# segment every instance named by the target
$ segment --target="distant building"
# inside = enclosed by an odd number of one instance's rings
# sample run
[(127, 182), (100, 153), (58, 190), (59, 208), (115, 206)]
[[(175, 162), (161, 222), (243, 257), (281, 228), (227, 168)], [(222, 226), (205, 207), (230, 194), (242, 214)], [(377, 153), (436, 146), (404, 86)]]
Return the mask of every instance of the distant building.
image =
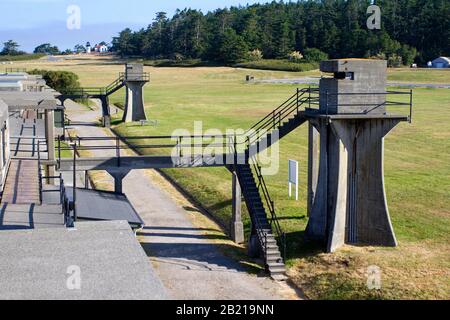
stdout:
[(94, 47), (94, 51), (100, 53), (105, 53), (109, 51), (108, 47), (106, 45), (102, 45), (98, 44)]
[(450, 68), (450, 58), (448, 57), (439, 57), (431, 62), (432, 66), (432, 68)]
[(91, 53), (92, 49), (90, 43), (91, 42), (87, 42), (86, 47), (86, 53), (89, 54)]

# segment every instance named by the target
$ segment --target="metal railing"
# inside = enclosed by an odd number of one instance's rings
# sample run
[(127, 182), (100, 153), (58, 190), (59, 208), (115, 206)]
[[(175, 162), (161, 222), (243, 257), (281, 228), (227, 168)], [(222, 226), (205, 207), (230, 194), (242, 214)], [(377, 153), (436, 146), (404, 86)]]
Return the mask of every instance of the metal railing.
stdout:
[(150, 73), (144, 72), (121, 72), (120, 74), (119, 72), (119, 77), (123, 78), (124, 80), (137, 81), (146, 81), (146, 82), (150, 81)]
[(25, 68), (5, 68), (5, 74), (14, 73), (26, 73), (27, 71), (27, 69)]
[[(119, 164), (122, 156), (122, 150), (128, 149), (135, 150), (154, 150), (171, 149), (169, 154), (173, 156), (173, 149), (176, 148), (177, 155), (180, 159), (183, 155), (188, 155), (198, 156), (197, 152), (204, 154), (201, 149), (206, 148), (213, 148), (215, 153), (214, 156), (221, 154), (226, 157), (236, 155), (227, 151), (232, 147), (247, 161), (250, 157), (259, 152), (258, 149), (250, 155), (250, 151), (259, 147), (258, 143), (272, 131), (281, 128), (283, 124), (286, 120), (296, 116), (302, 111), (313, 112), (321, 114), (320, 110), (313, 110), (320, 105), (319, 88), (310, 88), (297, 89), (295, 93), (284, 102), (261, 119), (243, 134), (221, 135), (197, 135), (175, 136), (145, 136), (101, 137), (75, 137), (74, 140), (77, 144), (78, 151), (89, 150), (114, 150), (116, 156)], [(344, 93), (341, 95), (376, 95), (380, 94), (403, 95), (409, 95), (409, 102), (399, 102), (387, 101), (382, 105), (391, 106), (409, 106), (409, 114), (408, 118), (411, 122), (413, 109), (412, 100), (412, 90), (408, 92), (391, 91), (386, 93)], [(66, 150), (71, 150), (71, 148), (61, 146), (61, 141), (58, 141), (58, 159), (61, 160), (61, 151)], [(111, 144), (101, 143), (95, 144), (94, 141), (111, 141)], [(327, 98), (327, 113), (328, 115), (331, 104)], [(165, 151), (151, 152), (154, 154), (161, 154)], [(215, 139), (210, 143), (208, 139)], [(83, 142), (89, 142), (84, 145)], [(270, 143), (274, 143), (271, 139)]]
[(296, 93), (289, 98), (279, 106), (268, 114), (245, 132), (247, 147), (249, 147), (257, 142), (270, 131), (282, 126), (283, 121), (290, 117), (299, 113), (301, 108), (307, 103), (311, 104), (312, 101), (318, 101), (318, 97), (313, 96), (314, 93), (319, 93), (318, 89), (312, 88), (305, 88), (301, 89), (297, 88)]
[(281, 227), (279, 220), (276, 214), (275, 205), (274, 201), (272, 200), (269, 192), (266, 183), (262, 174), (261, 167), (257, 162), (254, 157), (253, 161), (253, 168), (256, 174), (258, 181), (257, 187), (259, 192), (264, 196), (262, 197), (265, 202), (270, 214), (270, 218), (269, 220), (272, 230), (275, 231), (279, 246), (283, 262), (287, 261), (286, 260), (286, 237), (285, 233)]
[[(283, 263), (285, 263), (287, 251), (286, 250), (286, 237), (285, 233), (281, 227), (279, 220), (276, 214), (275, 203), (272, 199), (269, 192), (268, 188), (261, 170), (261, 166), (257, 161), (256, 157), (252, 157), (253, 168), (256, 174), (258, 182), (257, 187), (258, 193), (263, 195), (262, 199), (265, 201), (267, 209), (269, 210), (270, 216), (269, 222), (273, 232), (275, 229), (276, 236), (278, 241), (280, 252)], [(263, 231), (263, 229), (258, 218), (259, 217), (255, 217), (255, 227), (259, 241), (263, 248), (264, 258), (267, 265), (268, 256), (267, 251), (267, 233)], [(230, 153), (234, 153), (235, 160), (237, 156), (237, 151), (235, 143), (230, 144)], [(250, 200), (250, 205), (252, 206), (252, 210), (254, 210), (254, 202)]]
[[(306, 101), (305, 97), (307, 89), (298, 90), (298, 91), (285, 102), (253, 126), (243, 134), (215, 135), (194, 135), (172, 136), (150, 136), (96, 137), (83, 137), (77, 136), (70, 139), (77, 144), (77, 150), (81, 151), (86, 150), (114, 150), (117, 158), (122, 156), (121, 150), (131, 149), (136, 150), (161, 149), (172, 149), (176, 148), (178, 156), (181, 157), (186, 149), (195, 151), (201, 148), (217, 148), (222, 150), (225, 156), (231, 144), (237, 151), (239, 147), (243, 154), (249, 149), (251, 145), (257, 142), (271, 130), (282, 125), (282, 121), (291, 116), (299, 112), (301, 108)], [(61, 159), (61, 151), (72, 149), (69, 147), (61, 146), (61, 138), (58, 136), (58, 159)], [(103, 144), (92, 144), (96, 141), (111, 141), (111, 145)], [(203, 142), (210, 139), (214, 139), (214, 142)], [(89, 142), (89, 145), (83, 145), (83, 142)], [(171, 140), (167, 143), (163, 140)], [(145, 142), (138, 144), (140, 142)]]
[[(314, 105), (325, 111), (325, 115), (331, 115), (331, 110), (336, 110), (340, 107), (367, 107), (367, 110), (362, 111), (360, 109), (353, 112), (338, 113), (341, 115), (367, 115), (380, 108), (396, 106), (399, 107), (407, 107), (410, 114), (406, 115), (409, 123), (412, 123), (413, 107), (413, 89), (406, 91), (397, 91), (375, 92), (352, 92), (346, 93), (342, 92), (338, 93), (331, 93), (327, 91), (323, 94), (326, 96), (322, 99), (323, 106), (320, 106), (320, 102), (319, 99), (310, 102), (314, 107)], [(365, 102), (347, 103), (338, 101), (338, 97), (341, 96), (353, 96), (357, 97), (374, 96), (386, 96), (386, 100), (380, 103), (369, 103)], [(404, 101), (392, 100), (388, 100), (387, 97), (399, 97), (398, 99), (405, 97)], [(385, 110), (384, 114), (388, 114), (387, 110)], [(315, 109), (310, 106), (309, 109)], [(334, 103), (331, 101), (336, 101), (338, 102)]]
[[(40, 203), (43, 204), (43, 194), (44, 192), (43, 183), (44, 179), (59, 179), (59, 189), (50, 190), (46, 190), (45, 192), (53, 193), (58, 192), (59, 194), (61, 209), (61, 213), (64, 218), (64, 224), (68, 227), (72, 227), (74, 221), (76, 221), (76, 217), (75, 198), (70, 202), (67, 191), (63, 177), (61, 173), (57, 176), (44, 176), (42, 173), (42, 166), (40, 152), (40, 143), (43, 141), (38, 141), (37, 145), (38, 161), (38, 173), (39, 191), (39, 195)], [(74, 195), (76, 186), (74, 181)]]
[(110, 84), (104, 87), (92, 87), (72, 88), (68, 88), (60, 91), (61, 94), (69, 96), (89, 97), (94, 96), (108, 96), (124, 86), (124, 82), (127, 80), (134, 81), (150, 81), (150, 73), (127, 73), (129, 74), (123, 73), (119, 73), (119, 77)]

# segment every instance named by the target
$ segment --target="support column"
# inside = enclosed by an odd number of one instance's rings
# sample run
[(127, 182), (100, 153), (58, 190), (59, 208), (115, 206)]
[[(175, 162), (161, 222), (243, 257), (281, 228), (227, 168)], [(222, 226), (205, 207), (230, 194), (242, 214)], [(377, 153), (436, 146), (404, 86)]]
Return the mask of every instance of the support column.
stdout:
[(110, 114), (109, 101), (108, 96), (105, 96), (100, 99), (101, 100), (102, 108), (102, 123), (103, 127), (108, 128), (112, 127), (111, 126), (111, 118)]
[(114, 192), (119, 194), (123, 194), (123, 180), (127, 175), (130, 172), (128, 171), (118, 171), (112, 172), (108, 171), (108, 172), (114, 179)]
[[(45, 110), (45, 135), (47, 143), (48, 157), (48, 161), (56, 161), (55, 157), (55, 153), (54, 130), (54, 110)], [(55, 165), (45, 165), (45, 176), (55, 176)], [(47, 184), (54, 185), (54, 179), (47, 179)]]
[(235, 243), (240, 244), (245, 241), (244, 236), (244, 230), (242, 220), (242, 216), (241, 211), (242, 205), (241, 200), (242, 198), (241, 193), (241, 189), (237, 175), (235, 171), (232, 174), (232, 217), (230, 231), (231, 229), (231, 238)]
[(147, 119), (145, 114), (144, 101), (143, 87), (148, 82), (144, 81), (126, 81), (126, 104), (123, 117), (123, 122), (131, 122), (143, 120)]
[(319, 133), (318, 131), (311, 122), (309, 122), (308, 151), (308, 190), (307, 213), (310, 217), (315, 200), (317, 189), (318, 178), (319, 172)]
[(317, 240), (325, 242), (327, 238), (327, 216), (328, 182), (328, 146), (329, 126), (326, 120), (318, 120), (318, 126), (320, 134), (320, 158), (317, 190), (315, 196), (315, 200), (311, 209), (308, 224), (306, 230), (306, 238), (313, 240)]

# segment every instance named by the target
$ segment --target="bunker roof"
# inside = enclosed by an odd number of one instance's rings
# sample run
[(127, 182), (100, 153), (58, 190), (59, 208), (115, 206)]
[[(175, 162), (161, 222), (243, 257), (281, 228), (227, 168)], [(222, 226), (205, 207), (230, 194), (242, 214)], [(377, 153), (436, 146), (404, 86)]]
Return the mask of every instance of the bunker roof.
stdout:
[[(73, 300), (110, 299), (114, 300), (131, 299), (151, 300), (156, 299), (167, 299), (166, 291), (154, 271), (146, 255), (126, 221), (113, 221), (111, 222), (78, 222), (73, 229), (60, 228), (8, 231), (0, 231), (0, 299), (40, 299)], [(78, 274), (81, 280), (79, 289), (70, 285)]]

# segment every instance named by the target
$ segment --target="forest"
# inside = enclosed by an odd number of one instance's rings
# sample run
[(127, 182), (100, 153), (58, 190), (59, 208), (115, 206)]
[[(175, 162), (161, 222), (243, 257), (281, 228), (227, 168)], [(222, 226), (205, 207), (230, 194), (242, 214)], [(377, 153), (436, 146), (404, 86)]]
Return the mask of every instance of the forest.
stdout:
[(270, 3), (225, 8), (206, 13), (191, 9), (177, 10), (171, 18), (164, 12), (158, 12), (147, 28), (135, 31), (128, 29), (122, 31), (113, 40), (112, 49), (123, 56), (139, 56), (156, 59), (161, 58), (180, 60), (187, 59), (198, 59), (228, 63), (257, 59), (283, 59), (294, 53), (302, 53), (311, 48), (320, 50), (332, 58), (364, 58), (375, 57), (388, 59), (394, 64), (408, 65), (414, 62), (425, 64), (436, 57), (450, 55), (450, 0), (379, 0), (374, 2), (381, 8), (381, 30), (369, 30), (367, 26), (368, 15), (367, 10), (373, 1), (359, 0), (311, 0), (294, 2), (274, 1)]

